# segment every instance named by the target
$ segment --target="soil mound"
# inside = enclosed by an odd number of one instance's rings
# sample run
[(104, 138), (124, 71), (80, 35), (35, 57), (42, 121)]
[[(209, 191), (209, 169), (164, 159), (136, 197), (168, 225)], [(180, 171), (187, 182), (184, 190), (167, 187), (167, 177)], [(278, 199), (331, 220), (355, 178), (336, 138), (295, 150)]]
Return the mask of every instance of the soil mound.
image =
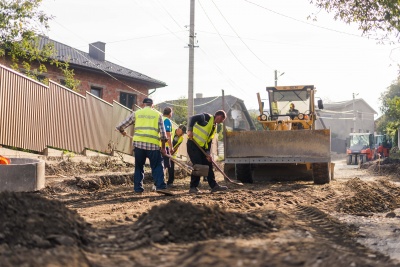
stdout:
[(398, 178), (400, 178), (400, 159), (385, 158), (385, 159), (379, 162), (380, 161), (369, 162), (362, 164), (361, 167), (362, 169), (366, 169), (371, 173), (379, 175), (383, 175), (390, 176)]
[(390, 211), (394, 209), (398, 206), (398, 198), (394, 195), (385, 191), (385, 190), (378, 185), (373, 183), (367, 183), (363, 182), (360, 178), (353, 178), (344, 184), (351, 189), (354, 193), (354, 195), (348, 198), (343, 199), (338, 205), (337, 208), (338, 211), (350, 214), (358, 215), (362, 215), (366, 213), (379, 212), (385, 212)]
[(136, 235), (135, 239), (148, 239), (158, 243), (166, 243), (173, 242), (177, 243), (198, 241), (223, 237), (243, 237), (264, 232), (270, 232), (275, 227), (273, 219), (267, 216), (265, 218), (261, 218), (254, 215), (229, 212), (217, 206), (196, 205), (175, 200), (173, 200), (165, 204), (153, 207), (148, 213), (140, 216), (134, 226)]
[(0, 192), (0, 244), (6, 244), (11, 247), (20, 246), (31, 248), (48, 248), (60, 245), (70, 246), (81, 245), (86, 243), (83, 233), (87, 224), (83, 220), (76, 212), (68, 209), (60, 202), (53, 200), (46, 199), (36, 194), (30, 193)]
[(82, 174), (94, 173), (103, 171), (114, 172), (133, 172), (133, 164), (122, 162), (107, 157), (104, 159), (92, 160), (89, 164), (82, 161), (78, 162), (73, 162), (68, 160), (64, 160), (55, 164), (46, 163), (45, 169), (46, 175), (63, 175), (70, 176)]

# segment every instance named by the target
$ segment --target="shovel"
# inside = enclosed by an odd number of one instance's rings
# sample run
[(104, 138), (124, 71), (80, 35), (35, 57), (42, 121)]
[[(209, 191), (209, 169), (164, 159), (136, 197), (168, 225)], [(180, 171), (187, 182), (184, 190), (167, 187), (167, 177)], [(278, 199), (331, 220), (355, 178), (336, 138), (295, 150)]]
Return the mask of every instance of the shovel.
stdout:
[[(212, 163), (215, 168), (224, 176), (225, 180), (226, 181), (230, 182), (230, 183), (243, 186), (244, 184), (240, 182), (235, 181), (229, 178), (215, 162), (211, 157), (211, 159)], [(196, 145), (202, 153), (206, 156), (208, 156), (208, 155), (200, 145), (193, 139), (191, 139)]]
[(164, 155), (168, 157), (190, 175), (199, 176), (207, 176), (209, 171), (209, 167), (208, 165), (204, 165), (196, 164), (192, 166), (188, 165), (181, 161), (175, 158), (168, 154)]

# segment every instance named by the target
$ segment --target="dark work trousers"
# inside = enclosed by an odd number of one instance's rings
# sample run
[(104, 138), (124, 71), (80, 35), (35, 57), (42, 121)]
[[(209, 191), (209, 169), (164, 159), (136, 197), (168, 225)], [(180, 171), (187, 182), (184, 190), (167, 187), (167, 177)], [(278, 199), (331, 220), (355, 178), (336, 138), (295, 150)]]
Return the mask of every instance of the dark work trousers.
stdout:
[[(167, 168), (171, 167), (170, 166), (171, 161), (172, 162), (170, 158), (166, 156), (163, 156), (164, 162), (164, 169)], [(170, 155), (170, 149), (169, 147), (165, 147), (166, 151), (166, 154)]]
[(152, 170), (152, 174), (154, 181), (157, 190), (162, 189), (166, 189), (166, 185), (164, 180), (163, 163), (163, 158), (161, 152), (158, 150), (148, 150), (142, 149), (135, 147), (134, 152), (135, 161), (134, 182), (134, 192), (143, 192), (144, 190), (143, 186), (144, 172), (144, 167), (146, 158), (149, 158), (151, 170)]
[(174, 170), (175, 164), (171, 159), (170, 163), (170, 167), (168, 169), (168, 178), (167, 185), (170, 185), (174, 183)]
[[(212, 162), (208, 161), (206, 156), (203, 153), (196, 145), (193, 141), (189, 139), (187, 142), (187, 152), (190, 159), (193, 165), (197, 164), (204, 165), (208, 165), (209, 167), (209, 171), (207, 176), (207, 180), (210, 187), (214, 188), (217, 184), (215, 180), (215, 174), (214, 174)], [(190, 187), (198, 187), (199, 185), (200, 180), (200, 176), (197, 176), (191, 175), (191, 178)]]

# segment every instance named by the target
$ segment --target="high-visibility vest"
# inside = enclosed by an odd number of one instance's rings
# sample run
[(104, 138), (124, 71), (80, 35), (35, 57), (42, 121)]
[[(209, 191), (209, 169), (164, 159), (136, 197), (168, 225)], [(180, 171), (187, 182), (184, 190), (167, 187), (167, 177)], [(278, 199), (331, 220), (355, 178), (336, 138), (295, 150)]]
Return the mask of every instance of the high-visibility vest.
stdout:
[[(171, 130), (172, 128), (171, 134), (174, 130), (174, 128), (172, 122), (171, 123)], [(170, 146), (169, 145), (167, 141), (166, 140), (165, 145), (166, 148)], [(163, 115), (163, 121), (165, 122), (166, 119), (170, 119), (168, 117), (164, 117)], [(171, 136), (171, 145), (172, 143), (172, 134)], [(160, 140), (160, 142), (160, 148), (162, 145)], [(164, 125), (165, 127), (165, 124)]]
[(213, 131), (214, 117), (210, 115), (210, 119), (206, 126), (201, 126), (197, 123), (196, 122), (193, 128), (193, 139), (202, 147), (206, 147), (204, 148), (208, 149), (208, 143), (212, 140), (214, 136), (216, 131), (216, 126)]
[(148, 143), (159, 145), (160, 142), (158, 120), (159, 122), (159, 113), (149, 107), (146, 107), (142, 109), (135, 112), (135, 130), (133, 138), (133, 141)]
[[(183, 135), (181, 135), (181, 137), (180, 135), (176, 144), (175, 144), (173, 148), (174, 152), (173, 154), (174, 156), (177, 152), (177, 150), (180, 145), (183, 141)], [(176, 131), (173, 132), (172, 140), (174, 140), (176, 133)]]

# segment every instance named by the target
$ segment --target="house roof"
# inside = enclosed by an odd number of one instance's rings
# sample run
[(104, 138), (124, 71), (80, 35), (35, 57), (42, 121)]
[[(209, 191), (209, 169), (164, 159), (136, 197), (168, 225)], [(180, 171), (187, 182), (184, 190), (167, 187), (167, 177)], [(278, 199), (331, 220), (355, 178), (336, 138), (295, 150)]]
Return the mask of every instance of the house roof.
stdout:
[(113, 63), (105, 60), (99, 60), (91, 56), (87, 53), (56, 41), (52, 40), (47, 37), (41, 36), (39, 40), (39, 46), (42, 47), (46, 44), (53, 43), (55, 48), (57, 52), (55, 59), (63, 62), (67, 62), (75, 68), (81, 68), (97, 72), (105, 72), (110, 74), (114, 76), (121, 77), (127, 79), (132, 79), (139, 83), (143, 83), (147, 85), (151, 88), (158, 88), (168, 86), (165, 82), (160, 81), (138, 72)]
[(370, 109), (371, 113), (377, 114), (377, 113), (364, 99), (360, 98), (359, 99), (349, 100), (338, 102), (328, 103), (324, 103), (324, 109), (327, 110), (338, 110), (338, 109), (342, 110), (348, 108), (351, 110), (353, 109), (353, 103), (361, 102), (363, 103)]
[[(225, 95), (224, 98), (224, 104), (223, 106), (222, 96), (221, 96), (194, 98), (194, 114), (207, 113), (214, 115), (216, 111), (223, 109), (227, 112), (229, 112), (235, 104), (238, 104), (246, 117), (246, 119), (249, 123), (251, 128), (256, 129), (253, 122), (247, 109), (244, 104), (244, 101), (238, 98), (231, 95)], [(168, 101), (162, 102), (157, 105), (161, 111), (168, 106), (173, 106), (175, 102), (180, 100), (172, 100)]]

